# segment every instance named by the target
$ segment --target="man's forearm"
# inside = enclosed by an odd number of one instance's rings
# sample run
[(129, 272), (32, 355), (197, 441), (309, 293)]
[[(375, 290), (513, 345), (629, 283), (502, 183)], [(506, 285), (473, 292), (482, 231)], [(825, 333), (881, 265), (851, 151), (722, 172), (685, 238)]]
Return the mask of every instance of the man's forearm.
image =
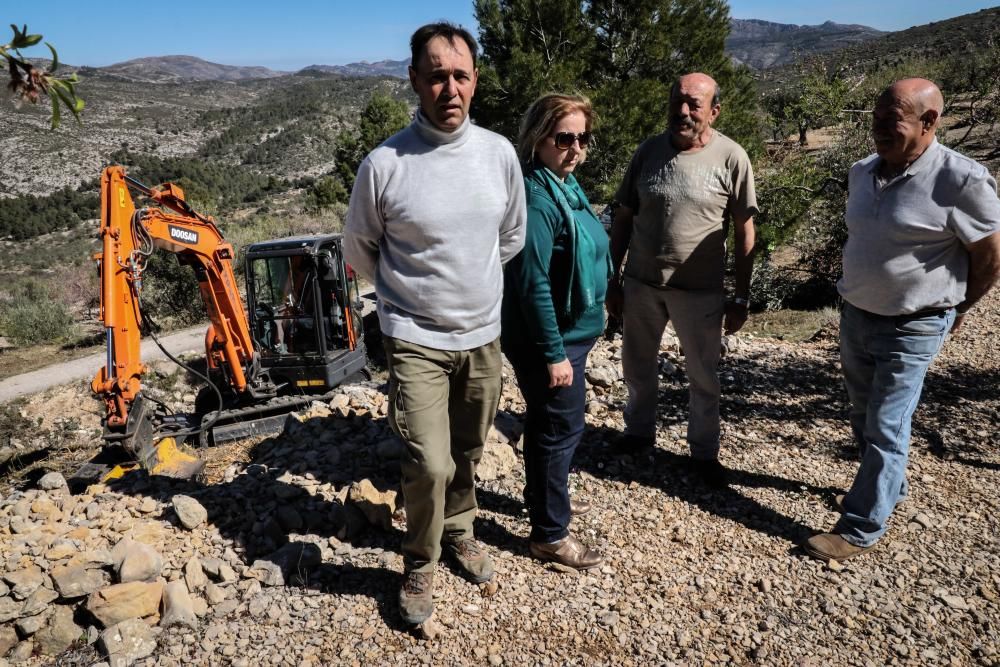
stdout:
[(735, 297), (743, 299), (749, 299), (755, 247), (755, 233), (752, 217), (744, 222), (734, 224), (734, 235), (735, 239), (734, 256), (735, 278)]

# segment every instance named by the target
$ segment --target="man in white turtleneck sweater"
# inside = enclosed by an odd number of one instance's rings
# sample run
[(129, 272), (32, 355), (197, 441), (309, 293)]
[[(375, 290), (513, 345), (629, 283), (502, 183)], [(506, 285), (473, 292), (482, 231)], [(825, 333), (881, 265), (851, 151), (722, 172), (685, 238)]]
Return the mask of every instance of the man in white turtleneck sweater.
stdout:
[(499, 400), (501, 363), (499, 343), (503, 264), (519, 252), (524, 243), (526, 214), (522, 176), (514, 149), (505, 138), (471, 124), (468, 114), (478, 74), (475, 64), (476, 43), (467, 31), (444, 22), (418, 28), (411, 39), (410, 81), (421, 102), (414, 122), (370, 153), (359, 168), (348, 209), (344, 245), (346, 260), (362, 275), (375, 283), (390, 378), (389, 422), (408, 447), (400, 468), (408, 528), (403, 548), (406, 571), (399, 599), (403, 621), (418, 625), (432, 614), (433, 573), (444, 548), (470, 580), (482, 584), (495, 573), (491, 558), (473, 536), (473, 521), (476, 515), (475, 470)]

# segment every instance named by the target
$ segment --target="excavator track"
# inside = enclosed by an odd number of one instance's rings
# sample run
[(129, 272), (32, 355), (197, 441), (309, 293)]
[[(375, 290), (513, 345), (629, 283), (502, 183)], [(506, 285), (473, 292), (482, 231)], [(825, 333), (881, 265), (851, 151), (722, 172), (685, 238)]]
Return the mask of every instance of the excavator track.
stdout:
[(335, 389), (323, 394), (284, 396), (276, 397), (265, 402), (241, 408), (234, 408), (205, 414), (201, 424), (206, 424), (214, 417), (218, 415), (211, 427), (202, 431), (198, 438), (198, 445), (202, 447), (216, 446), (237, 440), (278, 434), (282, 432), (289, 414), (314, 402), (328, 402), (339, 390)]

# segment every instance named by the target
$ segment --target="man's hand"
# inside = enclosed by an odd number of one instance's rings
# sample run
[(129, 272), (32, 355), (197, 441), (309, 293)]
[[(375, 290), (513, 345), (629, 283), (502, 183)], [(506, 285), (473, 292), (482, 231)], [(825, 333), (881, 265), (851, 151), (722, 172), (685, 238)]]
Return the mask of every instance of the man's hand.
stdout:
[(548, 368), (550, 380), (549, 388), (553, 388), (563, 386), (571, 386), (573, 379), (573, 369), (571, 364), (567, 358), (554, 364), (548, 364)]
[(740, 304), (730, 301), (725, 304), (724, 329), (725, 335), (731, 335), (739, 331), (744, 325), (748, 318), (748, 304)]
[(958, 334), (961, 330), (963, 323), (967, 313), (960, 313), (956, 312), (956, 316), (952, 326), (950, 330), (950, 334), (953, 335)]
[(624, 299), (622, 286), (616, 281), (609, 281), (605, 298), (605, 306), (608, 313), (611, 317), (620, 320), (622, 317)]

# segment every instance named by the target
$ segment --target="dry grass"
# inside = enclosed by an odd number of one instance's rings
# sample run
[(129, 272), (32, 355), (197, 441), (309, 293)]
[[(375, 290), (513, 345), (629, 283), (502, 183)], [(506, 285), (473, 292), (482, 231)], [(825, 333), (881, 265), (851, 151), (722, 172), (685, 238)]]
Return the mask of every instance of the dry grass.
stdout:
[(838, 310), (828, 307), (814, 311), (783, 310), (752, 313), (742, 333), (751, 333), (758, 336), (769, 337), (792, 342), (799, 342), (807, 340), (826, 327), (836, 324), (839, 318)]
[(202, 475), (202, 481), (206, 484), (212, 485), (222, 483), (224, 479), (225, 470), (233, 463), (250, 463), (252, 459), (252, 451), (268, 437), (256, 437), (229, 443), (220, 446), (194, 451), (199, 457), (207, 463)]

